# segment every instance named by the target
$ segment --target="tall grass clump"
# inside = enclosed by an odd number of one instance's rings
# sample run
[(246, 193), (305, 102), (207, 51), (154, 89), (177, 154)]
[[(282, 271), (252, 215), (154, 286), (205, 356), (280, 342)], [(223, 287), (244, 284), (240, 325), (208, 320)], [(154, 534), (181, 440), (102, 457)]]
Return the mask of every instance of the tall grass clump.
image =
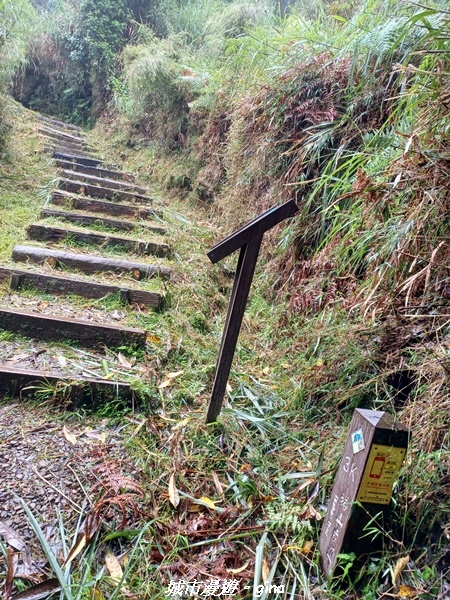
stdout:
[(34, 13), (33, 9), (28, 0), (2, 0), (0, 3), (0, 158), (4, 155), (7, 142), (7, 136), (9, 129), (5, 95), (9, 84), (14, 73), (18, 66), (24, 62), (26, 50), (30, 35), (30, 28)]
[(115, 99), (118, 109), (124, 113), (141, 139), (148, 139), (158, 147), (172, 150), (182, 145), (186, 135), (189, 108), (188, 103), (192, 95), (192, 90), (189, 80), (190, 70), (181, 63), (187, 52), (182, 35), (173, 36), (165, 40), (159, 40), (150, 34), (146, 42), (136, 45), (130, 45), (125, 48), (123, 55), (123, 78), (115, 80)]
[(189, 0), (188, 2), (178, 3), (168, 6), (165, 12), (166, 25), (169, 32), (174, 34), (183, 32), (187, 34), (189, 43), (200, 48), (213, 39), (217, 41), (224, 38), (229, 38), (244, 34), (247, 29), (268, 20), (272, 6), (270, 2), (266, 0), (260, 2), (242, 0), (231, 2), (224, 0)]

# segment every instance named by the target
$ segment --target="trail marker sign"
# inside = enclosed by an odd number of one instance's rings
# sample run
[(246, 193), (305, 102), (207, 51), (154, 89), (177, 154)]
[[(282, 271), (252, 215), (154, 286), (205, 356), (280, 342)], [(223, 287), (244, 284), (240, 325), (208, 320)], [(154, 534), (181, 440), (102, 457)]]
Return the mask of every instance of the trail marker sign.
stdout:
[(240, 253), (222, 339), (217, 362), (214, 383), (209, 407), (206, 422), (210, 423), (215, 421), (220, 412), (231, 366), (257, 260), (263, 236), (265, 232), (297, 212), (298, 208), (293, 199), (281, 205), (272, 208), (238, 230), (215, 246), (207, 253), (213, 265), (240, 248)]
[(374, 539), (364, 529), (372, 520), (375, 524), (387, 516), (392, 495), (393, 485), (396, 480), (406, 453), (410, 431), (403, 425), (394, 421), (391, 415), (385, 412), (362, 409), (356, 409), (350, 427), (350, 431), (328, 505), (319, 543), (323, 571), (328, 576), (332, 575), (338, 561), (338, 554), (352, 552), (359, 555), (378, 550), (382, 540), (381, 535)]

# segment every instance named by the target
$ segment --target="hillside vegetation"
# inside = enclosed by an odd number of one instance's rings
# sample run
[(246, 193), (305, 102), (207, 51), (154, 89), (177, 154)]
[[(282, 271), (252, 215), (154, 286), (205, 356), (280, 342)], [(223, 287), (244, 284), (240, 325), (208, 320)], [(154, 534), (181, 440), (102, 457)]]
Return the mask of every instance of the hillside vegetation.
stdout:
[[(10, 94), (26, 106), (89, 127), (107, 151), (160, 191), (167, 205), (186, 215), (185, 268), (168, 312), (151, 321), (163, 342), (157, 356), (166, 371), (190, 373), (159, 388), (153, 382), (152, 393), (180, 427), (151, 426), (144, 441), (152, 451), (135, 448), (145, 469), (164, 478), (176, 463), (179, 487), (195, 497), (214, 497), (222, 488), (213, 477), (222, 476), (224, 510), (189, 527), (193, 515), (186, 512), (170, 530), (170, 549), (158, 546), (159, 527), (152, 524), (136, 570), (137, 598), (157, 598), (170, 575), (187, 579), (209, 572), (223, 578), (245, 564), (238, 577), (253, 578), (265, 547), (263, 578), (286, 586), (285, 598), (402, 598), (388, 574), (399, 557), (409, 555), (408, 597), (437, 598), (442, 591), (449, 560), (450, 261), (449, 193), (450, 185), (450, 12), (447, 2), (399, 2), (392, 0), (287, 2), (204, 0), (161, 0), (153, 2), (99, 0), (14, 2), (0, 0), (0, 94)], [(323, 582), (310, 541), (316, 541), (353, 410), (358, 407), (388, 411), (411, 429), (410, 450), (396, 488), (394, 516), (382, 556), (366, 557), (361, 573)], [(293, 197), (300, 213), (265, 238), (230, 381), (229, 404), (220, 419), (220, 432), (201, 426), (231, 285), (235, 256), (213, 268), (203, 258), (208, 246), (254, 216)], [(205, 537), (196, 545), (189, 542), (196, 530), (210, 530), (212, 539), (226, 520), (239, 521), (238, 508), (248, 511), (242, 521), (256, 528), (248, 539), (239, 527), (223, 542), (223, 557), (208, 552)], [(4, 100), (0, 109), (0, 156), (7, 163), (13, 123)], [(168, 505), (160, 519), (173, 519)], [(153, 498), (157, 507), (163, 497), (160, 489)], [(355, 557), (342, 557), (350, 569)]]

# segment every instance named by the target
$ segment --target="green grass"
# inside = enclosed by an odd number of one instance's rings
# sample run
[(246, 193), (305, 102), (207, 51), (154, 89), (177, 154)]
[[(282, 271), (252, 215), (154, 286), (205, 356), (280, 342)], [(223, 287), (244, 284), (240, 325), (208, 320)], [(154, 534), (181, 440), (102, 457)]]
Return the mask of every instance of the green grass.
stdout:
[(49, 181), (55, 179), (55, 169), (49, 162), (48, 156), (43, 154), (39, 151), (39, 144), (35, 133), (36, 125), (31, 115), (23, 112), (19, 106), (10, 102), (8, 109), (8, 118), (14, 127), (9, 139), (8, 152), (0, 163), (0, 221), (2, 225), (2, 234), (0, 242), (0, 257), (2, 262), (9, 261), (12, 249), (15, 244), (25, 241), (25, 229), (31, 221), (36, 219), (40, 209), (44, 203), (43, 195), (45, 187)]

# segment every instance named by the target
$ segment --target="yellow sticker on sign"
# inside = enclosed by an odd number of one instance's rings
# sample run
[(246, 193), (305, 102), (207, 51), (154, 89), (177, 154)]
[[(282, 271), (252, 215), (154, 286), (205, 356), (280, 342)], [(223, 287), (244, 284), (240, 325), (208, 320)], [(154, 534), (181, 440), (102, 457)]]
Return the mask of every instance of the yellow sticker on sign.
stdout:
[(368, 502), (378, 504), (389, 504), (392, 496), (392, 489), (399, 472), (407, 449), (374, 444), (371, 448), (358, 493), (357, 500), (361, 502)]

